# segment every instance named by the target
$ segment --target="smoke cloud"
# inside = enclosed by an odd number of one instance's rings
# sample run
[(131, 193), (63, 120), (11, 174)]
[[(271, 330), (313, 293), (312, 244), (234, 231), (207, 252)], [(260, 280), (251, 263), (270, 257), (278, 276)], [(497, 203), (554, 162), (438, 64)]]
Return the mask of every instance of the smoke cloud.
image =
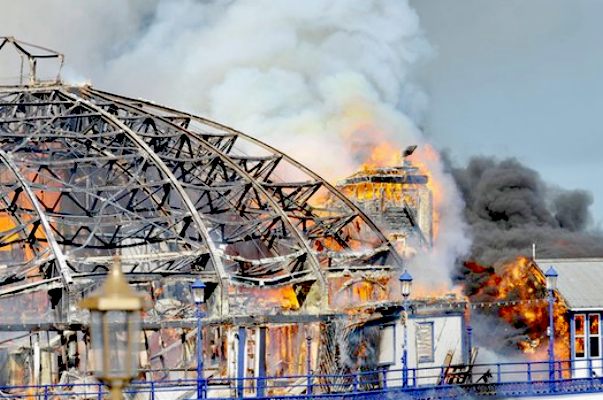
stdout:
[[(528, 268), (529, 262), (522, 262), (516, 257), (532, 255), (532, 242), (536, 244), (537, 259), (561, 257), (590, 257), (603, 256), (603, 233), (590, 229), (591, 223), (589, 208), (593, 200), (589, 193), (579, 190), (570, 191), (549, 185), (541, 179), (538, 173), (514, 159), (496, 160), (483, 157), (475, 157), (464, 167), (452, 167), (451, 170), (466, 203), (465, 216), (474, 239), (468, 259), (459, 270), (459, 277), (463, 282), (465, 292), (472, 301), (487, 302), (506, 300), (531, 300), (545, 297), (545, 288)], [(545, 333), (548, 322), (548, 313), (544, 304), (534, 304), (524, 306), (508, 307), (505, 313), (502, 307), (487, 308), (476, 311), (472, 317), (473, 324), (479, 326), (475, 339), (477, 344), (506, 358), (519, 356), (518, 347), (536, 353), (531, 356), (544, 358), (547, 340)], [(569, 334), (558, 320), (556, 324), (557, 333)], [(569, 357), (568, 353), (558, 357)]]
[(466, 203), (465, 216), (473, 236), (471, 259), (483, 265), (491, 266), (521, 255), (527, 256), (531, 254), (532, 243), (536, 244), (537, 258), (599, 256), (603, 255), (603, 235), (597, 231), (589, 230), (591, 219), (589, 208), (593, 200), (590, 194), (581, 190), (569, 191), (548, 185), (543, 181), (537, 172), (512, 159), (508, 159), (499, 161), (481, 157), (477, 157), (470, 160), (467, 166), (462, 168), (452, 168), (452, 173)]
[[(300, 2), (270, 0), (208, 1), (136, 1), (122, 2), (90, 1), (75, 7), (65, 0), (9, 3), (0, 17), (0, 25), (10, 35), (65, 52), (68, 65), (64, 78), (73, 82), (91, 81), (96, 86), (134, 97), (140, 96), (209, 117), (249, 133), (292, 155), (332, 182), (351, 174), (365, 161), (375, 146), (386, 143), (393, 149), (415, 144), (421, 148), (428, 144), (417, 126), (427, 105), (426, 95), (408, 80), (409, 73), (433, 53), (420, 28), (418, 16), (406, 1), (369, 0), (365, 1), (311, 0)], [(463, 230), (462, 203), (451, 179), (437, 156), (426, 161), (433, 175), (446, 189), (441, 202), (439, 236), (435, 250), (416, 258), (411, 267), (415, 276), (426, 285), (448, 285), (441, 279), (470, 244)]]
[(168, 1), (90, 1), (75, 7), (65, 0), (6, 3), (0, 16), (3, 35), (11, 35), (23, 40), (53, 48), (66, 54), (67, 66), (64, 78), (71, 82), (90, 81), (96, 86), (135, 97), (143, 97), (210, 117), (255, 135), (292, 154), (331, 179), (343, 178), (363, 162), (370, 147), (386, 141), (402, 144), (420, 142), (421, 134), (414, 124), (426, 107), (427, 97), (408, 80), (409, 71), (432, 52), (421, 31), (418, 17), (406, 1), (394, 2), (374, 0), (360, 2), (311, 0), (302, 2), (276, 0), (200, 1), (188, 0), (175, 3)]

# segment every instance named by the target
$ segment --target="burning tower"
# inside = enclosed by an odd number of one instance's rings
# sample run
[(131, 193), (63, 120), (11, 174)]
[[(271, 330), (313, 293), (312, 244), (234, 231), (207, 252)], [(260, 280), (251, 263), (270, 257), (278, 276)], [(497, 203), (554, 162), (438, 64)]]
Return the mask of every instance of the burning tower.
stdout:
[(412, 164), (409, 158), (418, 147), (413, 145), (406, 148), (401, 155), (401, 165), (380, 167), (366, 166), (360, 171), (338, 183), (338, 188), (350, 198), (385, 231), (390, 240), (407, 254), (417, 247), (431, 247), (433, 243), (433, 206), (432, 193), (428, 185), (429, 177)]

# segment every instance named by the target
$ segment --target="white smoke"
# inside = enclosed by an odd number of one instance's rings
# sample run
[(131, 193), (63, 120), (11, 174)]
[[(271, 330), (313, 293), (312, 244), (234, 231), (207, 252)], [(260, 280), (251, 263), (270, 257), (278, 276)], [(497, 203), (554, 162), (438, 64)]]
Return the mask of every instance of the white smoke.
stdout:
[[(409, 72), (430, 54), (431, 50), (421, 31), (418, 16), (406, 1), (374, 0), (307, 0), (298, 2), (286, 0), (184, 1), (89, 1), (76, 5), (64, 0), (5, 3), (0, 24), (5, 33), (64, 51), (72, 69), (78, 72), (78, 81), (90, 77), (97, 87), (136, 97), (140, 96), (209, 117), (247, 132), (290, 154), (332, 181), (355, 171), (376, 144), (386, 141), (402, 147), (427, 143), (416, 124), (427, 105), (426, 96), (408, 80)], [(413, 274), (442, 283), (442, 269), (449, 271), (457, 257), (468, 249), (461, 217), (462, 204), (450, 176), (444, 172), (441, 161), (431, 161), (432, 173), (447, 189), (440, 212), (440, 231), (435, 251), (415, 259), (412, 268)], [(424, 274), (420, 270), (439, 271)]]

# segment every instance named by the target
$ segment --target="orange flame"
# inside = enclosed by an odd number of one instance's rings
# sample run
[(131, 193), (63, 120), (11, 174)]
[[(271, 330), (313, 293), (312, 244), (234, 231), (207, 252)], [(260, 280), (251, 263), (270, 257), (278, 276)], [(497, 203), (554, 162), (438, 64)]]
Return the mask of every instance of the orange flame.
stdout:
[(236, 288), (237, 293), (235, 295), (238, 297), (253, 300), (253, 306), (266, 309), (273, 308), (289, 311), (299, 310), (300, 306), (299, 301), (292, 286), (277, 287), (249, 287), (241, 286)]
[(398, 165), (400, 162), (400, 147), (392, 142), (384, 141), (373, 147), (368, 157), (361, 166), (361, 170), (367, 171), (375, 168)]
[[(468, 265), (470, 269), (481, 268), (483, 272), (491, 272), (491, 276), (481, 288), (473, 297), (479, 299), (485, 296), (493, 296), (495, 301), (508, 301), (512, 304), (500, 307), (498, 313), (504, 320), (516, 327), (524, 328), (529, 339), (521, 341), (517, 344), (518, 348), (527, 354), (532, 354), (534, 358), (542, 358), (547, 342), (546, 333), (549, 322), (547, 303), (543, 301), (537, 302), (527, 302), (527, 300), (542, 300), (546, 292), (544, 276), (535, 266), (529, 258), (519, 257), (502, 266), (496, 274), (493, 269), (487, 269), (476, 264)], [(554, 305), (555, 339), (554, 345), (556, 358), (565, 360), (570, 358), (569, 324), (566, 317), (567, 313), (567, 308), (559, 298)]]
[(440, 155), (431, 145), (425, 144), (418, 148), (408, 159), (417, 167), (421, 173), (428, 176), (427, 186), (431, 192), (433, 197), (433, 236), (436, 240), (438, 234), (440, 219), (440, 211), (444, 204), (444, 197), (445, 191), (444, 186), (440, 180), (435, 178), (432, 172), (434, 169), (434, 164), (440, 163)]
[[(429, 144), (421, 144), (408, 159), (414, 167), (418, 168), (420, 174), (427, 176), (428, 180), (426, 186), (431, 191), (433, 198), (433, 209), (432, 213), (433, 227), (433, 239), (437, 239), (440, 217), (440, 211), (443, 205), (445, 191), (444, 186), (440, 180), (435, 177), (433, 173), (435, 165), (440, 162), (440, 157), (438, 152)], [(383, 141), (372, 148), (370, 154), (361, 166), (360, 170), (366, 173), (369, 173), (376, 168), (400, 165), (401, 163), (400, 145), (389, 141)], [(375, 191), (372, 183), (367, 183), (364, 191), (354, 194), (362, 200), (377, 199), (383, 196), (388, 199), (392, 199), (401, 196), (396, 189), (396, 184), (384, 184), (380, 187), (381, 191)]]
[(390, 298), (389, 280), (389, 276), (384, 275), (370, 278), (365, 276), (363, 279), (355, 279), (351, 277), (329, 277), (329, 299), (331, 306), (337, 308), (346, 307), (350, 313), (353, 307), (371, 302), (385, 301)]

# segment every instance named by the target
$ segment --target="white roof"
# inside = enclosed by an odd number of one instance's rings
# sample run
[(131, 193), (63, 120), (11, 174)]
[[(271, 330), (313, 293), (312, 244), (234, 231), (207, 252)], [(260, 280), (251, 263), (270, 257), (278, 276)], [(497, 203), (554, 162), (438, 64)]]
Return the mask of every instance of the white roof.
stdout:
[(567, 306), (572, 310), (591, 309), (603, 309), (603, 258), (576, 258), (572, 259), (537, 259), (536, 263), (543, 273), (552, 265), (558, 272), (558, 292), (566, 301)]

